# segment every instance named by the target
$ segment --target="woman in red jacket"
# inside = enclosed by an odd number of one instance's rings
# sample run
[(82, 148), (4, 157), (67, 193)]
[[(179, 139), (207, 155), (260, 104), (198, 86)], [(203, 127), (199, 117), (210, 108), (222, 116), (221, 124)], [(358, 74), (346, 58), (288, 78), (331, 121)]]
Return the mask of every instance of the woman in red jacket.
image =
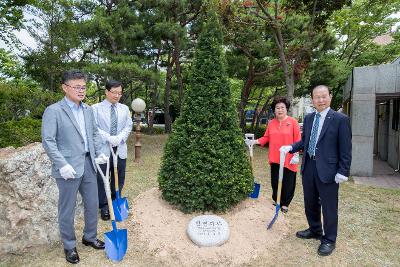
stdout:
[[(294, 143), (301, 139), (300, 128), (297, 120), (287, 115), (288, 110), (290, 106), (290, 103), (286, 97), (276, 97), (273, 101), (271, 106), (275, 114), (275, 118), (269, 122), (264, 136), (252, 142), (264, 146), (269, 142), (269, 161), (271, 169), (271, 184), (273, 191), (272, 197), (275, 205), (277, 196), (277, 192), (279, 176), (279, 169), (280, 155), (279, 148), (282, 146)], [(298, 169), (299, 158), (298, 154), (291, 154), (287, 153), (285, 161), (281, 197), (281, 208), (282, 212), (288, 212), (288, 207), (293, 198), (296, 184), (296, 173)]]

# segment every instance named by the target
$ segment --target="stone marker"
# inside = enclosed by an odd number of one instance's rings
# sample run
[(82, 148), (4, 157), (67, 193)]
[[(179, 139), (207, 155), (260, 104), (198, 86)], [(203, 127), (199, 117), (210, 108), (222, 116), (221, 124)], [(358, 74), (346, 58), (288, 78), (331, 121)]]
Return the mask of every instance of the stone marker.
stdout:
[(202, 247), (220, 246), (226, 242), (229, 238), (230, 233), (228, 223), (222, 218), (218, 216), (214, 215), (203, 215), (195, 217), (191, 220), (189, 224), (187, 229), (187, 233), (190, 239), (196, 244)]

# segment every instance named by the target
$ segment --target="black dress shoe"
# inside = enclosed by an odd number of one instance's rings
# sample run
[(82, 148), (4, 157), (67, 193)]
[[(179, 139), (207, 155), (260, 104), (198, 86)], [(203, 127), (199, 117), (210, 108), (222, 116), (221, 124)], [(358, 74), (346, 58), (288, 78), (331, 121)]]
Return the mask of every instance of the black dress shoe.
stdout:
[(108, 209), (103, 209), (105, 210), (101, 210), (101, 219), (105, 221), (110, 220), (110, 214)]
[(105, 247), (105, 243), (102, 241), (98, 239), (96, 239), (96, 240), (92, 242), (88, 241), (83, 238), (82, 239), (82, 243), (86, 246), (90, 246), (96, 249), (104, 249)]
[(64, 249), (66, 260), (66, 261), (70, 263), (75, 264), (79, 263), (80, 260), (76, 248), (72, 248), (74, 249)]
[(315, 233), (310, 230), (311, 229), (307, 229), (303, 231), (299, 231), (296, 233), (296, 237), (303, 239), (321, 239), (322, 235), (322, 234)]
[(321, 244), (318, 249), (318, 254), (321, 256), (327, 256), (331, 254), (335, 248), (335, 243), (321, 243)]

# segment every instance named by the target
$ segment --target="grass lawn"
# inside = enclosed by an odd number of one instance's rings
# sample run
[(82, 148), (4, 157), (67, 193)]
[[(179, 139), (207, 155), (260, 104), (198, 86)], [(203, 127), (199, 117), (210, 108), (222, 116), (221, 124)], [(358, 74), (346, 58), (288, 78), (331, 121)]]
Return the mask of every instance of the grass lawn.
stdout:
[[(289, 233), (272, 249), (264, 256), (256, 258), (246, 266), (322, 266), (400, 266), (400, 190), (380, 189), (367, 186), (357, 185), (352, 182), (348, 182), (340, 186), (339, 221), (339, 231), (337, 243), (337, 248), (330, 257), (321, 257), (316, 254), (319, 242), (315, 240), (301, 240), (295, 237), (295, 231), (305, 229), (307, 225), (304, 212), (301, 176), (298, 175), (295, 196), (285, 220), (289, 228)], [(126, 184), (123, 195), (128, 197), (130, 202), (141, 193), (152, 187), (157, 186), (157, 174), (160, 164), (164, 144), (167, 139), (167, 135), (147, 136), (142, 136), (142, 162), (138, 164), (133, 162), (134, 142), (133, 134), (131, 135)], [(61, 243), (51, 246), (32, 249), (21, 255), (7, 255), (1, 259), (0, 266), (68, 266), (64, 260)], [(150, 253), (144, 251), (144, 244), (129, 239), (130, 252), (118, 266), (159, 266), (162, 264)], [(271, 193), (269, 168), (266, 162), (267, 150), (257, 147), (255, 151), (255, 173), (262, 185), (261, 197), (270, 198)], [(82, 246), (79, 241), (78, 250), (81, 257), (80, 266), (111, 266), (118, 265), (105, 260), (104, 256), (97, 251)], [(109, 223), (100, 221), (98, 233), (110, 231)], [(82, 222), (78, 222), (76, 228), (77, 237), (80, 241), (82, 229)]]

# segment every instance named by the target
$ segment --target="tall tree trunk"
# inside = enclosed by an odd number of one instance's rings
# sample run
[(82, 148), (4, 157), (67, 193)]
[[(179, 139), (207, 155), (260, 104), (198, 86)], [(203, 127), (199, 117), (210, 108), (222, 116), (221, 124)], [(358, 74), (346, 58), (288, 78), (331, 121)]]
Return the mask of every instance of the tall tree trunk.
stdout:
[[(271, 99), (275, 97), (277, 95), (278, 89), (276, 86), (274, 94), (266, 99), (260, 112), (259, 113), (259, 114), (263, 114), (267, 109), (270, 104)], [(260, 120), (261, 120), (260, 116), (257, 116), (256, 123), (256, 128), (255, 126), (254, 132), (257, 132), (260, 125)], [(267, 114), (269, 115), (268, 112)]]
[(164, 98), (164, 108), (165, 128), (165, 133), (170, 133), (172, 128), (172, 122), (169, 109), (170, 105), (171, 82), (172, 78), (172, 69), (174, 62), (172, 59), (171, 53), (173, 52), (169, 51), (168, 56), (166, 79), (165, 93)]
[(101, 98), (103, 93), (105, 92), (102, 90), (101, 89), (100, 83), (98, 78), (96, 77), (94, 80), (96, 84), (98, 95), (98, 102), (101, 102)]
[(240, 126), (243, 132), (247, 131), (246, 130), (246, 118), (245, 109), (247, 105), (250, 92), (254, 82), (254, 68), (253, 61), (254, 60), (250, 59), (248, 67), (248, 75), (247, 77), (241, 93), (241, 99), (239, 105), (238, 112), (239, 114)]
[(254, 129), (257, 122), (257, 118), (258, 118), (261, 112), (258, 112), (258, 108), (263, 97), (264, 93), (266, 87), (263, 87), (259, 95), (254, 111), (255, 111), (253, 117), (251, 125), (251, 131), (255, 132), (254, 131)]
[(280, 28), (276, 28), (273, 32), (274, 39), (277, 46), (280, 60), (284, 74), (286, 88), (287, 92), (287, 96), (290, 102), (292, 102), (294, 93), (294, 80), (293, 71), (291, 67), (289, 65), (286, 58), (284, 48), (285, 50), (285, 46), (284, 42)]
[[(151, 133), (153, 133), (154, 129), (153, 129), (155, 110), (157, 102), (158, 94), (158, 86), (157, 82), (154, 82), (153, 86), (153, 91), (150, 93), (151, 97), (151, 112), (149, 112), (150, 116), (148, 116), (148, 124), (150, 132)], [(158, 49), (157, 54), (157, 56), (154, 65), (154, 72), (157, 73), (158, 69), (158, 64), (160, 57), (161, 53), (161, 49)]]
[(182, 79), (182, 73), (180, 59), (180, 41), (177, 34), (175, 33), (173, 37), (173, 44), (174, 48), (173, 55), (173, 60), (175, 63), (175, 69), (178, 87), (179, 97), (179, 104), (178, 102), (179, 107), (178, 107), (180, 112), (182, 110), (184, 94), (184, 87)]
[[(282, 25), (280, 23), (277, 18), (278, 14), (279, 5), (278, 1), (274, 1), (274, 11), (275, 15), (273, 17), (264, 5), (264, 3), (260, 0), (256, 0), (258, 6), (262, 12), (267, 17), (262, 17), (267, 23), (273, 34), (274, 40), (277, 47), (282, 69), (284, 73), (285, 82), (287, 93), (288, 98), (292, 103), (294, 92), (294, 77), (293, 68), (291, 68), (286, 57), (285, 52), (285, 43), (283, 38), (281, 29)], [(314, 2), (314, 9), (317, 2)]]

